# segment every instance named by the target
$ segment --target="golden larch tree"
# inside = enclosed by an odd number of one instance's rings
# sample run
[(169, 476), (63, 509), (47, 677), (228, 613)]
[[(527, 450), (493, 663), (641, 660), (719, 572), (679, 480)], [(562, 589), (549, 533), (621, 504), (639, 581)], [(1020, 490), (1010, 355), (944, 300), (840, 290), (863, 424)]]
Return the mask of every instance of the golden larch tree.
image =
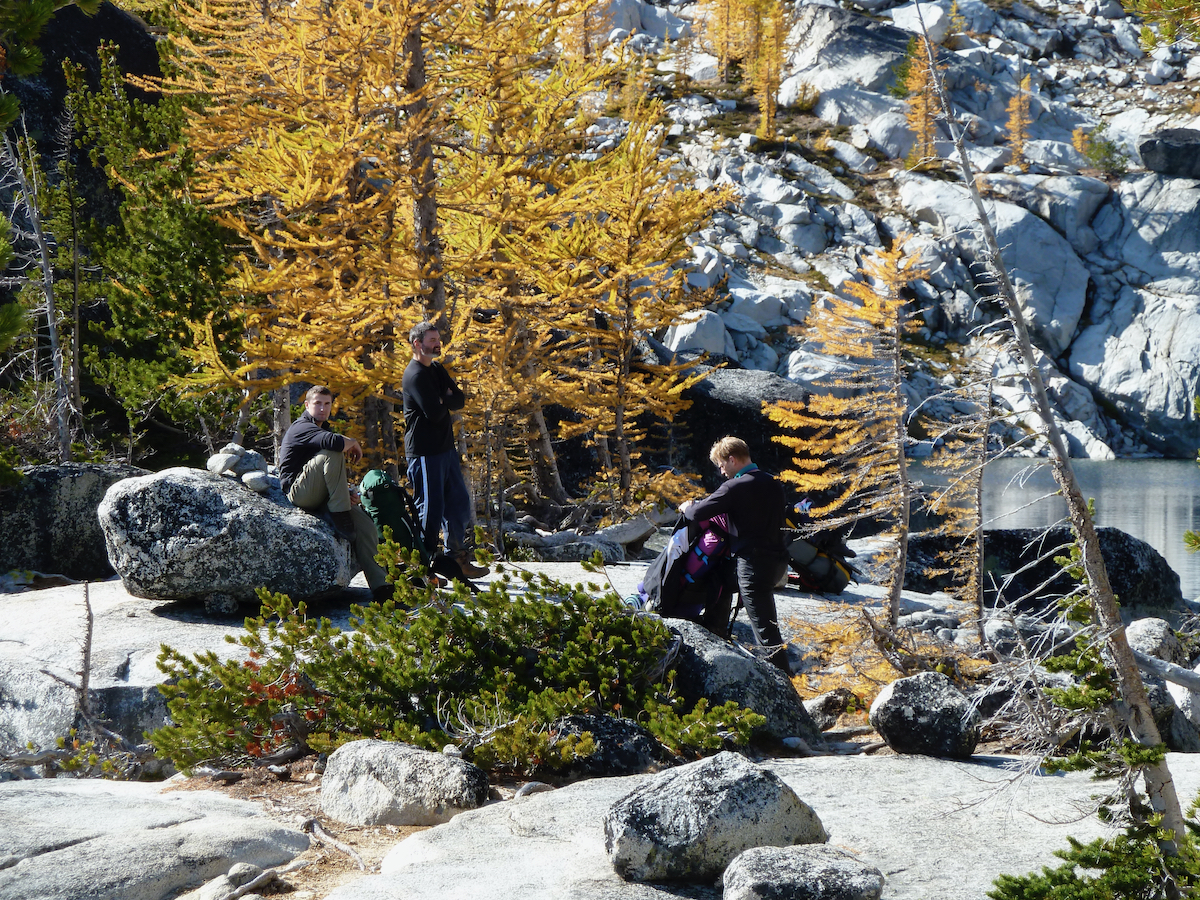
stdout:
[(632, 497), (639, 442), (644, 433), (643, 416), (669, 421), (687, 404), (681, 393), (695, 380), (681, 366), (660, 364), (645, 358), (639, 350), (641, 335), (671, 324), (705, 301), (686, 289), (684, 264), (691, 255), (685, 239), (731, 198), (725, 191), (691, 189), (670, 160), (659, 158), (664, 134), (660, 125), (661, 105), (649, 104), (638, 111), (621, 143), (597, 159), (588, 176), (570, 188), (583, 203), (569, 223), (547, 235), (543, 267), (529, 273), (542, 293), (555, 296), (573, 313), (585, 354), (576, 358), (572, 378), (576, 394), (573, 407), (581, 420), (565, 428), (563, 434), (589, 434), (611, 446), (619, 502), (628, 503)]
[(1031, 76), (1026, 74), (1020, 81), (1016, 92), (1007, 105), (1008, 117), (1007, 121), (1008, 141), (1012, 156), (1012, 163), (1020, 168), (1023, 173), (1029, 167), (1024, 155), (1025, 144), (1029, 137), (1030, 115), (1030, 96)]
[(429, 210), (430, 136), (435, 113), (423, 82), (424, 52), (418, 36), (436, 7), (426, 3), (376, 4), (357, 0), (331, 5), (318, 0), (303, 0), (275, 7), (253, 0), (182, 1), (176, 11), (186, 30), (171, 35), (171, 51), (176, 73), (164, 87), (204, 97), (185, 132), (198, 164), (191, 188), (244, 243), (229, 285), (238, 302), (243, 333), (240, 365), (231, 370), (220, 363), (225, 336), (208, 331), (200, 345), (208, 383), (254, 384), (265, 391), (300, 379), (328, 384), (341, 394), (342, 408), (374, 407), (374, 421), (362, 423), (373, 465), (396, 455), (389, 396), (399, 382), (409, 354), (395, 351), (396, 337), (414, 320), (438, 315), (444, 305), (435, 211)]
[(910, 309), (901, 293), (906, 284), (925, 275), (916, 266), (916, 258), (905, 256), (902, 241), (864, 261), (863, 280), (845, 285), (849, 297), (826, 295), (823, 308), (811, 313), (808, 336), (827, 355), (847, 361), (852, 370), (820, 386), (807, 402), (785, 402), (764, 405), (764, 413), (784, 431), (774, 439), (793, 452), (793, 466), (780, 476), (819, 500), (811, 514), (831, 525), (873, 516), (888, 522), (897, 542), (896, 558), (889, 581), (889, 617), (895, 625), (904, 576), (911, 495), (904, 450), (908, 441), (905, 398), (902, 389), (904, 375), (903, 338), (914, 326)]
[(915, 136), (915, 141), (906, 161), (908, 168), (916, 168), (937, 157), (935, 145), (940, 107), (934, 82), (935, 74), (931, 69), (930, 59), (924, 53), (916, 53), (910, 58), (905, 77), (904, 87), (907, 93), (907, 107), (906, 118)]

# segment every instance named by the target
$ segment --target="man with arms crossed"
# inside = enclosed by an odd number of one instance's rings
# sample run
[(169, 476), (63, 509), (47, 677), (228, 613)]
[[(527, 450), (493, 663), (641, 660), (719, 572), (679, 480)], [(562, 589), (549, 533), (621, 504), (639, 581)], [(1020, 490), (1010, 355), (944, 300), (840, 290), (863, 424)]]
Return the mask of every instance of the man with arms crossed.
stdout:
[(354, 546), (357, 560), (376, 599), (391, 596), (392, 588), (387, 582), (386, 573), (374, 559), (378, 549), (378, 533), (373, 521), (361, 508), (352, 503), (348, 484), (346, 462), (356, 463), (362, 456), (362, 448), (356, 439), (336, 434), (328, 423), (333, 401), (332, 391), (322, 384), (309, 389), (306, 395), (304, 413), (289, 427), (282, 442), (277, 466), (283, 491), (295, 506), (315, 513), (326, 507), (336, 532)]
[(405, 450), (408, 461), (407, 474), (419, 509), (426, 546), (432, 551), (437, 546), (439, 531), (444, 529), (446, 554), (457, 563), (467, 578), (480, 577), (488, 571), (472, 562), (467, 533), (471, 523), (471, 499), (462, 474), (461, 463), (454, 441), (452, 412), (465, 406), (465, 396), (437, 358), (441, 353), (440, 333), (432, 322), (421, 322), (410, 330), (409, 336), (413, 357), (403, 375), (403, 400), (405, 424)]
[(789, 676), (791, 672), (784, 643), (778, 626), (774, 590), (787, 568), (784, 532), (784, 492), (779, 482), (752, 462), (747, 444), (737, 437), (727, 436), (714, 443), (710, 451), (710, 458), (727, 481), (712, 494), (701, 501), (687, 500), (678, 509), (690, 522), (703, 521), (725, 512), (731, 522), (732, 548), (737, 559), (736, 568), (739, 594), (747, 612), (756, 641), (771, 651), (768, 659)]

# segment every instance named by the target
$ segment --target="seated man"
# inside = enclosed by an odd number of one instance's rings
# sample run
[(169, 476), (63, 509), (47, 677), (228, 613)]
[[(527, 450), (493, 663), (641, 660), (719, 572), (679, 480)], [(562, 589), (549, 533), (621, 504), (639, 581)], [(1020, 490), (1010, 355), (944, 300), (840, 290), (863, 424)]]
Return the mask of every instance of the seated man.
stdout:
[(785, 646), (778, 626), (774, 590), (787, 568), (784, 531), (784, 493), (779, 481), (752, 463), (748, 446), (739, 438), (727, 435), (712, 446), (709, 456), (726, 480), (713, 494), (701, 501), (688, 500), (678, 508), (690, 522), (702, 521), (723, 514), (728, 515), (733, 554), (737, 557), (736, 571), (739, 594), (747, 612), (756, 641), (769, 650), (768, 659), (786, 674), (791, 674)]
[(387, 582), (386, 573), (374, 559), (378, 549), (378, 532), (372, 519), (358, 506), (352, 503), (347, 476), (347, 461), (353, 463), (362, 458), (362, 448), (356, 439), (336, 434), (328, 423), (334, 397), (328, 386), (316, 385), (306, 392), (305, 411), (289, 428), (282, 442), (277, 466), (283, 491), (295, 506), (316, 513), (327, 508), (335, 531), (354, 546), (356, 557), (376, 600), (391, 596), (392, 588)]

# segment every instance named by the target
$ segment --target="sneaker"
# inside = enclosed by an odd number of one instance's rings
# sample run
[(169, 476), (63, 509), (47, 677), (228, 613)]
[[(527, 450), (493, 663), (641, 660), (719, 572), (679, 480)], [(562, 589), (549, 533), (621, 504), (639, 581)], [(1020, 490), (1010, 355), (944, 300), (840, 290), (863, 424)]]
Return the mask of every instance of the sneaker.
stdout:
[(482, 567), (476, 563), (471, 552), (467, 550), (461, 550), (449, 555), (457, 563), (466, 578), (478, 578), (488, 574), (489, 570), (485, 567)]

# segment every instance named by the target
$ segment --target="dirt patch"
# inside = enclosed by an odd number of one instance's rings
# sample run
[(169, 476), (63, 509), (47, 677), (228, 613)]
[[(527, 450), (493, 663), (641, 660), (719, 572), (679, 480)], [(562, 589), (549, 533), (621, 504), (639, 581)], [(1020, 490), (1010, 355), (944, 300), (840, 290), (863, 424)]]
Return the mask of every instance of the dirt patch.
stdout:
[[(379, 874), (381, 861), (397, 844), (412, 834), (425, 830), (429, 826), (354, 826), (335, 821), (322, 813), (320, 807), (320, 775), (314, 770), (315, 756), (295, 761), (279, 775), (258, 767), (223, 770), (218, 776), (198, 773), (170, 784), (163, 791), (216, 791), (236, 799), (257, 803), (268, 816), (286, 825), (309, 831), (311, 847), (295, 859), (308, 865), (283, 876), (272, 885), (254, 892), (264, 896), (288, 896), (289, 900), (322, 899), (337, 887), (370, 874)], [(525, 781), (494, 781), (490, 791), (492, 800), (510, 800)], [(361, 866), (347, 850), (354, 852), (361, 861)]]
[(286, 894), (294, 900), (301, 900), (306, 892), (315, 898), (322, 898), (341, 884), (378, 872), (383, 857), (404, 838), (426, 828), (389, 826), (352, 826), (329, 819), (320, 810), (320, 775), (313, 771), (313, 758), (292, 763), (286, 778), (258, 768), (228, 770), (231, 775), (240, 776), (230, 783), (203, 773), (172, 784), (165, 791), (217, 791), (231, 797), (256, 803), (272, 818), (291, 827), (300, 828), (313, 820), (336, 842), (355, 852), (364, 864), (362, 869), (351, 856), (309, 829), (311, 848), (296, 858), (309, 864), (284, 876), (286, 886), (277, 880), (272, 886), (255, 891), (265, 896)]

